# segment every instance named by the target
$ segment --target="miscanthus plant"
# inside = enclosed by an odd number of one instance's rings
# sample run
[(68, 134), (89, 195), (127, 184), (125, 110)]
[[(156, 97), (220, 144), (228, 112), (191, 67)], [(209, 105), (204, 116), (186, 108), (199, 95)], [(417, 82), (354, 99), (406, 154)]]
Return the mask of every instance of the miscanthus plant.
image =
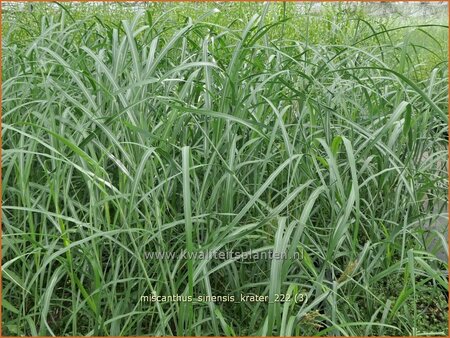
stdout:
[[(305, 16), (290, 20), (284, 6), (265, 5), (256, 14), (237, 10), (228, 15), (209, 9), (193, 16), (150, 10), (121, 21), (86, 15), (76, 18), (64, 9), (35, 17), (34, 25), (11, 25), (3, 32), (2, 77), (2, 310), (3, 334), (22, 335), (447, 335), (447, 238), (441, 223), (447, 223), (447, 26), (436, 24), (382, 25), (367, 17)], [(151, 252), (197, 253), (202, 252), (269, 252), (287, 255), (285, 259), (187, 259), (181, 255), (171, 259), (149, 258)], [(193, 296), (193, 301), (142, 301), (142, 296)], [(233, 296), (235, 301), (198, 301), (199, 296)], [(268, 297), (268, 301), (241, 302), (240, 294)], [(298, 301), (280, 301), (280, 294)]]

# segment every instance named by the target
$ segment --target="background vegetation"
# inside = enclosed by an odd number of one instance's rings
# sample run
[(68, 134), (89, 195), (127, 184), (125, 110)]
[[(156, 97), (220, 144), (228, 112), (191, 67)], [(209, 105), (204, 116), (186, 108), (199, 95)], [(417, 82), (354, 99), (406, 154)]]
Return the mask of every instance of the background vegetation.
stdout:
[[(448, 335), (447, 209), (448, 69), (446, 13), (434, 18), (375, 17), (366, 13), (363, 6), (352, 8), (337, 4), (325, 5), (318, 14), (307, 8), (301, 16), (295, 4), (222, 3), (184, 4), (153, 4), (140, 13), (129, 7), (36, 5), (32, 10), (3, 12), (2, 51), (2, 217), (3, 335)], [(301, 252), (302, 260), (149, 260), (146, 251), (252, 251)], [(270, 303), (183, 302), (141, 303), (141, 295), (170, 295), (269, 295)], [(273, 302), (276, 293), (307, 294), (305, 302)]]

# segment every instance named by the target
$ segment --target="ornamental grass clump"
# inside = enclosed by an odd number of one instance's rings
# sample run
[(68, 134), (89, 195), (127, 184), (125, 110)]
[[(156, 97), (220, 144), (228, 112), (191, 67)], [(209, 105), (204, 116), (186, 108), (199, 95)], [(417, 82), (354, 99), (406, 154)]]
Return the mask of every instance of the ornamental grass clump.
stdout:
[[(447, 222), (447, 116), (448, 104), (446, 23), (379, 24), (373, 17), (350, 13), (342, 21), (310, 14), (291, 19), (285, 5), (220, 5), (218, 10), (206, 3), (197, 14), (185, 5), (173, 5), (130, 14), (122, 21), (84, 13), (73, 16), (68, 8), (52, 9), (3, 32), (2, 69), (2, 113), (3, 333), (9, 335), (387, 335), (447, 335), (447, 236), (440, 223)], [(286, 255), (286, 259), (195, 258), (195, 252), (271, 252)], [(141, 297), (150, 295), (194, 297), (188, 302), (142, 302)], [(269, 302), (239, 302), (240, 294), (268, 297)], [(178, 253), (171, 258), (149, 259), (149, 252)], [(225, 295), (236, 302), (196, 301)], [(426, 321), (428, 310), (443, 321)], [(420, 295), (432, 289), (429, 298)]]

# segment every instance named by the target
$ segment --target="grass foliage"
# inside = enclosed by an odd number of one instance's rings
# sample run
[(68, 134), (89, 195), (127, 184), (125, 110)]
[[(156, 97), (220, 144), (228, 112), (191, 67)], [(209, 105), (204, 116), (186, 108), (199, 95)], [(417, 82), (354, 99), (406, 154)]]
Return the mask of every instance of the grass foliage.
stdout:
[[(2, 110), (3, 335), (390, 335), (447, 334), (447, 259), (440, 254), (448, 252), (446, 234), (435, 224), (447, 215), (447, 92), (447, 24), (380, 21), (330, 4), (322, 15), (293, 15), (293, 4), (245, 4), (197, 5), (160, 5), (141, 12), (106, 18), (101, 12), (60, 8), (45, 12), (4, 14)], [(183, 252), (262, 251), (301, 253), (301, 259), (275, 260), (149, 260), (144, 253), (152, 251)], [(229, 295), (252, 294), (269, 296), (269, 302), (140, 302), (141, 295)], [(274, 302), (277, 293), (307, 295), (304, 302)], [(11, 22), (13, 16), (20, 16), (22, 21)]]

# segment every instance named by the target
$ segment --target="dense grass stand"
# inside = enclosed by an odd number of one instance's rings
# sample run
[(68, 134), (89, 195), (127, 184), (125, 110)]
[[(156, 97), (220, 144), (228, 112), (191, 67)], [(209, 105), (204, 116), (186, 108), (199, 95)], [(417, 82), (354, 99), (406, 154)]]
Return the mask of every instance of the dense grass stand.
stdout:
[[(320, 10), (291, 4), (228, 3), (156, 4), (140, 10), (121, 5), (36, 4), (32, 12), (9, 9), (3, 13), (2, 110), (3, 335), (360, 335), (447, 335), (447, 236), (443, 225), (447, 223), (448, 66), (446, 14), (429, 17), (373, 16), (363, 6), (323, 5)], [(152, 253), (175, 253), (172, 257), (155, 258)], [(269, 252), (284, 259), (260, 258)], [(194, 255), (207, 252), (213, 255), (200, 259)], [(224, 256), (232, 251), (242, 256)]]

